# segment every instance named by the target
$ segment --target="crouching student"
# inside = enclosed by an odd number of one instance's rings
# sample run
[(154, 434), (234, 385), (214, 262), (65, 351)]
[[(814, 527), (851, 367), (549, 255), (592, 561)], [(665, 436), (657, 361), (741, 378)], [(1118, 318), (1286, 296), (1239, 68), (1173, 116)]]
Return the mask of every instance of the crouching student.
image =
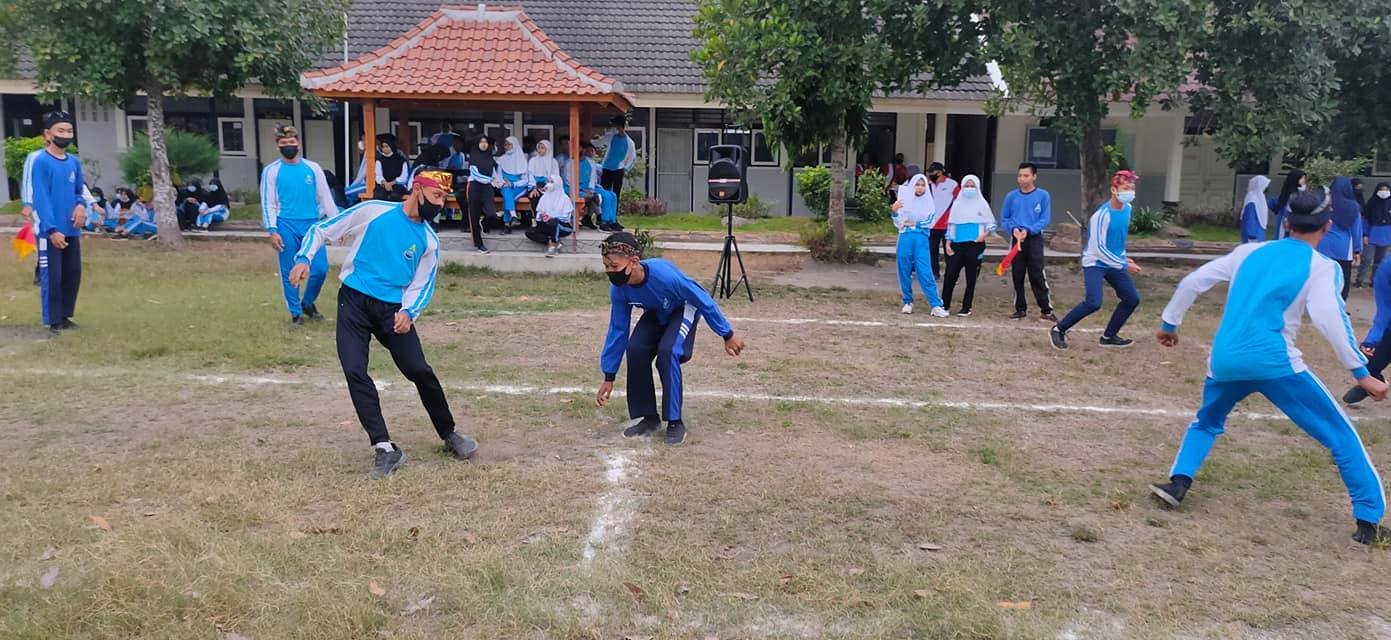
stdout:
[(107, 205), (103, 192), (99, 187), (90, 189), (84, 186), (83, 199), (86, 206), (86, 216), (83, 230), (87, 232), (94, 232), (103, 227), (105, 220), (108, 215)]
[[(651, 435), (665, 419), (668, 424), (665, 436), (666, 444), (679, 445), (685, 441), (686, 431), (683, 420), (683, 376), (681, 366), (692, 357), (699, 317), (704, 317), (712, 330), (724, 340), (725, 350), (730, 356), (738, 356), (745, 346), (724, 317), (718, 306), (703, 287), (665, 259), (641, 259), (639, 242), (632, 233), (621, 232), (610, 235), (601, 245), (604, 267), (610, 281), (611, 318), (600, 362), (604, 380), (596, 395), (596, 404), (601, 407), (608, 405), (619, 368), (626, 353), (628, 364), (627, 399), (630, 419), (641, 419), (623, 432), (625, 438)], [(663, 399), (660, 410), (656, 402), (652, 371), (654, 361), (663, 387)], [(633, 307), (640, 307), (644, 313), (629, 334), (630, 316)]]
[(560, 187), (560, 177), (551, 176), (547, 182), (544, 193), (536, 204), (536, 226), (526, 232), (526, 236), (533, 241), (547, 245), (545, 257), (554, 257), (558, 254), (561, 239), (573, 233), (573, 223), (574, 205), (571, 199)]
[(196, 220), (196, 229), (206, 233), (214, 223), (226, 222), (230, 214), (228, 197), (219, 178), (213, 178), (207, 187), (200, 202), (199, 213)]

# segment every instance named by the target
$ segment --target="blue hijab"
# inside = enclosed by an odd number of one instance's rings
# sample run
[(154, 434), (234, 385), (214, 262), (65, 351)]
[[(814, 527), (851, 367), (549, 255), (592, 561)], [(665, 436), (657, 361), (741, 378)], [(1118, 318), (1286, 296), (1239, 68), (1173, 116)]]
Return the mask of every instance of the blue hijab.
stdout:
[(1357, 203), (1350, 178), (1343, 176), (1338, 176), (1332, 183), (1330, 191), (1331, 195), (1332, 221), (1335, 225), (1345, 230), (1352, 230), (1361, 212), (1361, 208)]

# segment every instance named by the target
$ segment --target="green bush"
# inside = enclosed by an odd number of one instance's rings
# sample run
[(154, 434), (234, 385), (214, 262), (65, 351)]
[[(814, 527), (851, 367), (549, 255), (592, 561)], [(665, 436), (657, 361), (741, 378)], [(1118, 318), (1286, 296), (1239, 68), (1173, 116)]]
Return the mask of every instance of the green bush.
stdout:
[(809, 210), (819, 219), (824, 219), (828, 216), (829, 206), (830, 183), (831, 179), (829, 170), (825, 167), (817, 166), (803, 171), (797, 175), (797, 186)]
[(859, 219), (870, 222), (882, 222), (891, 219), (891, 202), (887, 189), (887, 178), (876, 169), (870, 169), (861, 175), (857, 184), (856, 197), (856, 207)]
[(749, 219), (766, 218), (770, 216), (771, 209), (770, 205), (762, 201), (757, 194), (750, 193), (748, 198), (745, 203), (736, 204), (733, 208), (733, 214), (738, 217)]
[(819, 261), (846, 264), (863, 262), (874, 257), (864, 251), (858, 239), (852, 236), (847, 239), (847, 249), (843, 252), (835, 246), (833, 235), (828, 224), (823, 222), (811, 229), (803, 231), (801, 235), (801, 242), (807, 248), (814, 259)]
[[(209, 175), (220, 169), (221, 157), (217, 144), (204, 135), (169, 130), (165, 131), (166, 151), (173, 180), (176, 184), (183, 176)], [(151, 181), (149, 171), (151, 156), (148, 137), (140, 133), (133, 144), (118, 158), (123, 178), (131, 185), (150, 186)]]
[(1372, 164), (1372, 159), (1364, 157), (1359, 157), (1346, 160), (1340, 160), (1323, 156), (1316, 156), (1307, 161), (1303, 168), (1307, 175), (1309, 187), (1323, 187), (1330, 186), (1334, 178), (1341, 176), (1358, 176)]
[[(4, 163), (7, 175), (17, 180), (21, 179), (24, 161), (29, 153), (43, 148), (45, 143), (41, 135), (32, 137), (24, 138), (15, 137), (6, 139), (4, 145), (5, 150)], [(77, 154), (79, 149), (75, 146), (71, 146), (67, 149), (70, 153)]]
[(635, 228), (633, 233), (638, 242), (641, 256), (645, 258), (660, 257), (663, 251), (658, 247), (656, 237), (649, 231), (638, 228)]
[(1157, 233), (1170, 222), (1172, 213), (1165, 209), (1136, 208), (1132, 210), (1129, 232), (1133, 234), (1142, 234)]

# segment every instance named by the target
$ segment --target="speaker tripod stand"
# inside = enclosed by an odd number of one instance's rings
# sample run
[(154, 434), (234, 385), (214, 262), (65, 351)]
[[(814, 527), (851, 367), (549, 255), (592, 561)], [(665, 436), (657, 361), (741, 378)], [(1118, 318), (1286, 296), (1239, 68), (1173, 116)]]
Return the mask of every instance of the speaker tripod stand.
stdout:
[[(729, 299), (742, 284), (750, 302), (753, 302), (753, 296), (747, 275), (733, 230), (733, 203), (727, 203), (727, 235), (724, 242), (720, 262), (718, 266), (712, 291), (718, 298)], [(733, 268), (736, 261), (741, 275), (737, 280), (733, 280)]]

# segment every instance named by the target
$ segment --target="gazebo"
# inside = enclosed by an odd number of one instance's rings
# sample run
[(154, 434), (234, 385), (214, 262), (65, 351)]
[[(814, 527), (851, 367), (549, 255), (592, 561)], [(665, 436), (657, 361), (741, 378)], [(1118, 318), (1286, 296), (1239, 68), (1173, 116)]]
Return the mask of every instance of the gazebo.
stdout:
[[(596, 111), (627, 112), (633, 107), (620, 82), (589, 68), (567, 54), (519, 8), (479, 6), (443, 6), (409, 31), (379, 49), (337, 67), (304, 73), (301, 84), (318, 97), (361, 104), (364, 111), (363, 136), (370, 146), (376, 135), (375, 108), (391, 108), (404, 128), (412, 112), (495, 111), (569, 111), (570, 184), (578, 185), (581, 135), (589, 139), (589, 125)], [(375, 184), (375, 152), (366, 152), (366, 193), (372, 194)], [(578, 209), (582, 200), (574, 193)]]

